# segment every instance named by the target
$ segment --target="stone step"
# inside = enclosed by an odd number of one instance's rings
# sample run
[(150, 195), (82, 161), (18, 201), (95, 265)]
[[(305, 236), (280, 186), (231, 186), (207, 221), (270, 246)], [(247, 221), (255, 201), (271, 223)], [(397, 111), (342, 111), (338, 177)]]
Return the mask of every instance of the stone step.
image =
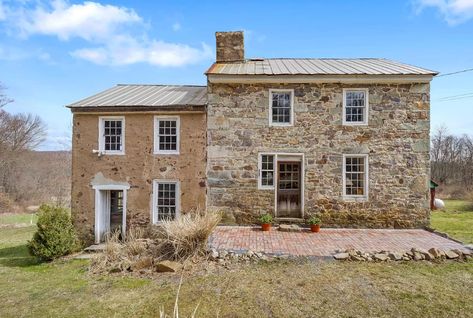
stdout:
[(75, 256), (74, 255), (74, 259), (85, 259), (87, 260), (92, 258), (94, 254), (92, 253), (83, 253), (79, 254)]
[(288, 232), (299, 232), (304, 231), (304, 228), (296, 224), (280, 224), (278, 229), (279, 231)]
[(105, 248), (105, 244), (96, 244), (89, 246), (84, 249), (84, 252), (93, 252), (91, 253), (98, 252), (103, 252)]

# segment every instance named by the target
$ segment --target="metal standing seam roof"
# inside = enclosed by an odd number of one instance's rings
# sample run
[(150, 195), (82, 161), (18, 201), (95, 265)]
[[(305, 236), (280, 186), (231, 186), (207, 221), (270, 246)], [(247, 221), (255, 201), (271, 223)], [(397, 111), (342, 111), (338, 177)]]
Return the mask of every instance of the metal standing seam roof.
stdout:
[(275, 58), (273, 59), (250, 59), (242, 62), (230, 63), (214, 63), (205, 74), (210, 75), (433, 75), (439, 74), (437, 72), (422, 68), (385, 59), (371, 58), (341, 59), (323, 58), (319, 59), (305, 58)]
[(201, 86), (156, 85), (142, 85), (134, 84), (128, 85), (124, 84), (120, 84), (116, 86), (92, 96), (66, 106), (70, 108), (81, 107), (85, 107), (140, 106), (150, 107), (169, 106), (205, 106), (207, 103), (207, 86)]

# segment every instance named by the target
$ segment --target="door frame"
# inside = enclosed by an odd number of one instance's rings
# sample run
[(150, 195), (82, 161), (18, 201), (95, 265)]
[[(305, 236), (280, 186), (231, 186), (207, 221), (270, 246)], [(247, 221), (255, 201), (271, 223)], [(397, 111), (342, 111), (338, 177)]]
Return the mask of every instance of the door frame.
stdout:
[(282, 158), (278, 160), (277, 159), (276, 163), (278, 167), (277, 172), (278, 172), (275, 179), (276, 180), (275, 189), (276, 204), (277, 204), (276, 208), (277, 210), (278, 202), (278, 196), (280, 191), (279, 184), (280, 178), (280, 174), (279, 165), (282, 164), (297, 164), (299, 167), (299, 176), (298, 180), (299, 184), (299, 208), (300, 206), (299, 216), (295, 217), (289, 216), (285, 216), (281, 218), (302, 218), (302, 200), (303, 202), (302, 193), (302, 167), (303, 163), (299, 160), (290, 160), (292, 159), (287, 160), (287, 158)]
[(127, 190), (131, 187), (128, 185), (96, 185), (92, 187), (95, 191), (95, 228), (94, 226), (95, 243), (98, 244), (101, 242), (101, 231), (104, 225), (104, 223), (101, 216), (101, 212), (109, 207), (110, 203), (109, 201), (110, 195), (106, 191), (116, 190), (123, 191), (123, 204), (122, 227), (122, 237), (125, 238), (126, 230), (126, 222), (127, 200)]
[[(274, 170), (275, 176), (279, 177), (279, 166), (278, 161), (297, 161), (301, 163), (301, 217), (303, 220), (305, 213), (305, 157), (304, 153), (289, 153), (285, 152), (259, 151), (258, 156), (261, 157), (261, 155), (274, 155), (274, 159), (275, 165)], [(274, 197), (274, 215), (276, 219), (278, 216), (277, 205), (277, 186), (275, 183), (272, 189)], [(258, 173), (258, 179), (262, 176)]]

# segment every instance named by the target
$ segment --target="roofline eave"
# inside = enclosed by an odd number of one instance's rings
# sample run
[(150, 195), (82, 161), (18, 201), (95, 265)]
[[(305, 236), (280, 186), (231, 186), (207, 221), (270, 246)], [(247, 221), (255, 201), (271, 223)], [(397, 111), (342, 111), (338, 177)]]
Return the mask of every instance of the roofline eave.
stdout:
[(366, 74), (322, 75), (312, 75), (296, 74), (292, 75), (288, 74), (280, 75), (255, 75), (215, 74), (207, 74), (208, 82), (211, 83), (222, 83), (226, 84), (237, 83), (331, 83), (354, 84), (386, 84), (421, 83), (429, 83), (437, 73), (433, 73), (429, 74), (394, 74), (374, 75)]

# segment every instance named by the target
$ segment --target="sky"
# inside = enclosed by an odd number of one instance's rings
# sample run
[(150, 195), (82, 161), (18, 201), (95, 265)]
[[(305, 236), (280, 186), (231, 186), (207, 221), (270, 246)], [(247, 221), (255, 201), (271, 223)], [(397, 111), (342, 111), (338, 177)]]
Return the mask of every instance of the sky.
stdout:
[[(204, 73), (215, 59), (215, 31), (228, 31), (243, 30), (245, 34), (245, 57), (336, 57), (341, 58), (374, 57), (391, 59), (437, 71), (444, 74), (473, 68), (473, 0), (334, 1), (222, 1), (132, 1), (0, 0), (0, 82), (7, 87), (6, 94), (15, 100), (5, 108), (11, 112), (27, 112), (40, 115), (47, 125), (49, 135), (39, 150), (62, 150), (70, 148), (71, 114), (66, 105), (121, 83), (174, 84), (206, 84)], [(473, 134), (473, 71), (435, 78), (431, 84), (431, 115), (432, 131), (443, 125), (453, 134)]]

